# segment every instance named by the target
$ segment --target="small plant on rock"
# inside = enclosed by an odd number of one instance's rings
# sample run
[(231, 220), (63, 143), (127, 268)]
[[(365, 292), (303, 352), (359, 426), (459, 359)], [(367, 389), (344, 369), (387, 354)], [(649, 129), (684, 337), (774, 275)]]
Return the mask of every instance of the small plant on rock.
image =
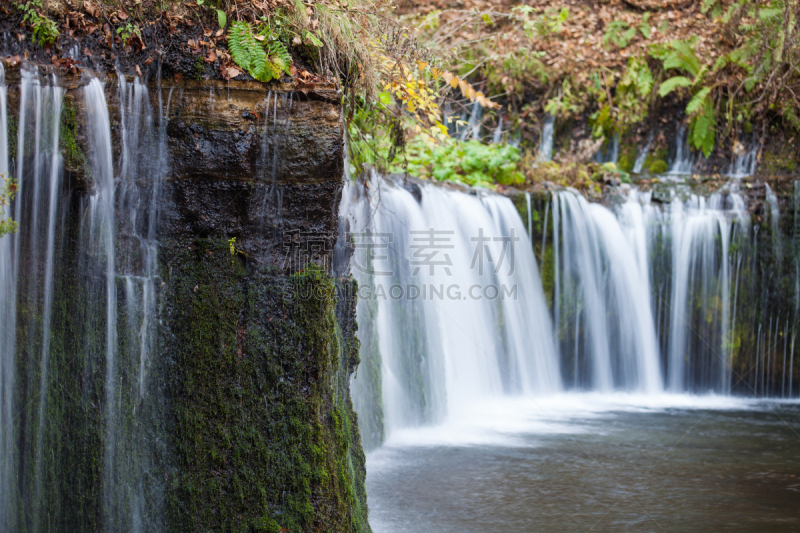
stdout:
[(43, 48), (53, 43), (59, 35), (59, 31), (55, 22), (39, 13), (42, 8), (42, 0), (31, 0), (24, 4), (17, 4), (18, 8), (25, 13), (23, 18), (23, 22), (28, 23), (31, 27), (33, 31), (33, 41)]
[(229, 38), (229, 47), (234, 62), (246, 71), (255, 79), (262, 82), (267, 82), (273, 79), (279, 79), (284, 73), (288, 74), (292, 61), (285, 46), (281, 43), (276, 34), (268, 24), (263, 25), (260, 31), (256, 34), (249, 23), (242, 21), (232, 23)]
[(141, 30), (137, 26), (130, 22), (125, 25), (117, 28), (116, 32), (122, 40), (122, 46), (125, 47), (132, 38), (137, 38), (141, 41)]

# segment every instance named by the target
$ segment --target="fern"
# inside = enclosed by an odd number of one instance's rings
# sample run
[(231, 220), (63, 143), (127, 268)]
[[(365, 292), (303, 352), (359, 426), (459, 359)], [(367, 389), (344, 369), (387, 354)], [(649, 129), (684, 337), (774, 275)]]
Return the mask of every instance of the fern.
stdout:
[(279, 40), (274, 40), (266, 45), (266, 53), (273, 68), (277, 74), (273, 77), (279, 78), (281, 73), (289, 74), (290, 70), (289, 70), (292, 63), (292, 59), (284, 45)]
[(606, 48), (610, 43), (621, 49), (626, 48), (632, 39), (634, 39), (637, 33), (636, 28), (630, 26), (627, 22), (619, 20), (610, 21), (602, 40)]
[[(292, 62), (291, 57), (283, 44), (276, 39), (267, 26), (258, 36), (254, 34), (249, 23), (239, 21), (233, 23), (229, 35), (229, 47), (233, 59), (236, 64), (245, 70), (255, 79), (262, 82), (267, 82), (273, 79), (279, 79), (283, 73), (288, 73)], [(258, 37), (267, 41), (266, 46), (259, 42)]]
[(672, 92), (679, 87), (688, 87), (692, 86), (692, 80), (684, 76), (675, 76), (665, 81), (660, 85), (659, 90), (659, 94), (662, 98)]

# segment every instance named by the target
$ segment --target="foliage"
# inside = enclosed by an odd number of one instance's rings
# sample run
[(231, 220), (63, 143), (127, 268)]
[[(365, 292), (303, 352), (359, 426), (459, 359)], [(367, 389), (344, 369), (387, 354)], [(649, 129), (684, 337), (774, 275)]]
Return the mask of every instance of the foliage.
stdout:
[(285, 47), (279, 40), (269, 25), (263, 24), (258, 34), (254, 34), (250, 23), (238, 21), (232, 24), (229, 36), (229, 48), (233, 59), (236, 64), (244, 69), (255, 79), (262, 82), (267, 82), (273, 79), (279, 79), (284, 72), (288, 74), (292, 61)]
[(125, 47), (130, 39), (133, 37), (137, 37), (141, 40), (141, 30), (137, 26), (130, 22), (125, 25), (117, 28), (116, 32), (121, 38), (123, 47)]
[[(519, 184), (524, 181), (524, 177), (517, 169), (517, 163), (520, 159), (519, 149), (508, 145), (484, 144), (476, 140), (462, 141), (449, 139), (440, 143), (429, 143), (419, 140), (410, 143), (406, 150), (406, 169), (409, 174), (422, 178), (456, 182), (472, 186), (489, 187), (494, 183), (509, 185)], [(398, 165), (392, 169), (396, 172), (405, 170)]]
[(30, 24), (33, 32), (33, 41), (43, 47), (50, 45), (55, 41), (59, 34), (58, 28), (55, 22), (47, 17), (40, 14), (39, 10), (43, 9), (42, 0), (30, 0), (24, 4), (17, 4), (17, 7), (24, 12), (23, 22)]
[(612, 44), (618, 48), (622, 49), (627, 47), (630, 42), (636, 35), (636, 28), (630, 26), (630, 24), (621, 20), (613, 20), (607, 26), (603, 38), (603, 42), (608, 48), (608, 44)]
[(3, 186), (0, 190), (0, 237), (16, 232), (17, 228), (17, 222), (10, 218), (3, 218), (4, 210), (9, 206), (15, 195), (17, 190), (16, 180), (0, 173), (0, 180), (2, 180)]
[(680, 40), (672, 41), (668, 45), (654, 48), (651, 54), (662, 61), (664, 70), (678, 70), (684, 72), (688, 76), (673, 76), (662, 83), (659, 88), (659, 95), (663, 97), (680, 88), (688, 88), (691, 92), (691, 98), (686, 108), (686, 114), (689, 120), (690, 143), (697, 149), (701, 150), (707, 158), (713, 149), (715, 141), (716, 129), (715, 109), (711, 93), (712, 87), (702, 85), (709, 71), (708, 67), (701, 62), (694, 50), (696, 39), (686, 41)]
[(570, 79), (567, 78), (562, 81), (561, 87), (557, 95), (549, 100), (545, 106), (545, 111), (554, 116), (565, 116), (576, 115), (585, 109), (585, 101), (580, 95), (573, 91)]
[[(217, 15), (220, 28), (224, 29), (227, 23), (227, 17), (226, 12), (220, 9), (213, 8)], [(204, 5), (205, 0), (197, 0), (197, 4), (200, 6)]]
[(647, 12), (643, 15), (641, 23), (635, 26), (631, 26), (628, 22), (621, 20), (613, 20), (606, 26), (606, 30), (603, 37), (603, 44), (607, 47), (611, 44), (620, 49), (625, 49), (637, 35), (637, 30), (648, 40), (651, 34), (651, 28), (648, 22), (650, 14)]
[(654, 87), (654, 79), (647, 62), (643, 58), (633, 57), (629, 59), (628, 64), (617, 86), (614, 100), (617, 107), (616, 130), (621, 132), (629, 125), (641, 122), (647, 115), (648, 100)]
[(522, 21), (522, 27), (527, 37), (533, 39), (537, 37), (549, 39), (551, 35), (560, 33), (565, 23), (569, 16), (569, 9), (565, 7), (559, 10), (551, 7), (546, 9), (544, 13), (540, 16), (531, 16), (534, 11), (532, 7), (527, 5), (516, 6), (512, 11), (515, 15), (519, 16)]

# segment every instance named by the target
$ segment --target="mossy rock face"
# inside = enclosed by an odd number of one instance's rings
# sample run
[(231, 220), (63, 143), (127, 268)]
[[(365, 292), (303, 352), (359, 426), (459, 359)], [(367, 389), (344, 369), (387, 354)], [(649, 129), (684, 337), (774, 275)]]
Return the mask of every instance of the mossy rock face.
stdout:
[(643, 168), (651, 173), (656, 174), (666, 172), (668, 169), (667, 161), (669, 156), (669, 151), (667, 147), (663, 146), (654, 148), (650, 151), (644, 161)]
[(618, 169), (628, 173), (632, 172), (636, 161), (638, 148), (634, 142), (625, 142), (620, 147), (618, 156), (617, 167)]
[(257, 268), (230, 254), (228, 242), (222, 238), (196, 239), (191, 250), (176, 243), (164, 251), (166, 331), (163, 351), (175, 367), (168, 387), (174, 410), (174, 431), (171, 437), (175, 454), (174, 471), (167, 489), (169, 531), (177, 531), (335, 531), (368, 531), (364, 483), (365, 469), (358, 428), (348, 393), (348, 379), (358, 362), (358, 341), (355, 335), (355, 289), (348, 281), (337, 290), (334, 280), (318, 268), (288, 276), (268, 267)]
[(790, 145), (786, 145), (776, 146), (773, 144), (764, 150), (762, 155), (762, 159), (758, 169), (758, 174), (766, 176), (791, 174), (796, 172), (798, 166), (798, 162), (796, 150)]
[(668, 169), (668, 165), (663, 159), (659, 159), (654, 161), (650, 164), (649, 169), (650, 173), (655, 174), (660, 174), (666, 172)]

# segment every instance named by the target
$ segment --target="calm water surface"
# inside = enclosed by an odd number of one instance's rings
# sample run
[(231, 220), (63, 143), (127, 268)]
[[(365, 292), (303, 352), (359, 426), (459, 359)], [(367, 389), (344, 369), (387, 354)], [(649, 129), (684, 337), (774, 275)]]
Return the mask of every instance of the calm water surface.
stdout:
[(476, 405), (474, 414), (446, 426), (394, 434), (386, 446), (368, 455), (367, 476), (371, 523), (375, 533), (392, 532), (674, 531), (800, 531), (800, 403), (752, 401), (729, 398), (680, 396), (655, 398), (625, 396), (567, 395), (557, 398)]

